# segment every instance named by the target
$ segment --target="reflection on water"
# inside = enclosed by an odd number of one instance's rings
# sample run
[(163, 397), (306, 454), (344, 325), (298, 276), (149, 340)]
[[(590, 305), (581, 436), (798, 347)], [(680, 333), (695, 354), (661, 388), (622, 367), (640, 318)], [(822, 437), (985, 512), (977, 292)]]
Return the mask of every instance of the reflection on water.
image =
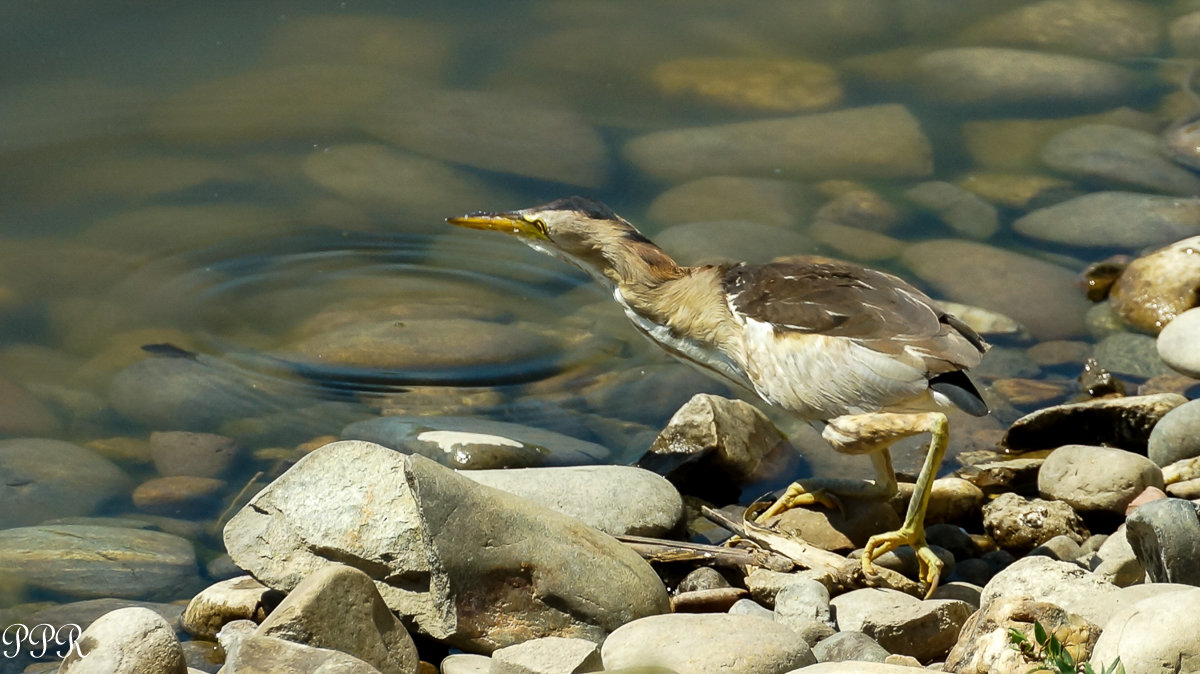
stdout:
[[(991, 337), (1000, 345), (979, 370), (997, 414), (982, 421), (957, 420), (953, 453), (986, 446), (1018, 411), (1063, 398), (1092, 344), (1120, 328), (1086, 302), (1072, 280), (1087, 262), (1200, 230), (1194, 208), (1164, 212), (1145, 222), (1117, 221), (1078, 198), (1113, 189), (1191, 198), (1196, 177), (1158, 153), (1158, 131), (1187, 114), (1178, 63), (1158, 57), (1200, 53), (1200, 38), (1168, 29), (1176, 10), (1157, 3), (829, 0), (728, 2), (455, 2), (407, 7), (372, 2), (210, 3), (189, 7), (59, 0), (11, 7), (0, 34), (0, 397), (0, 436), (66, 440), (112, 460), (131, 480), (90, 513), (117, 516), (150, 512), (127, 492), (160, 473), (145, 444), (152, 431), (200, 431), (227, 435), (248, 450), (220, 489), (226, 500), (256, 471), (270, 469), (295, 448), (379, 415), (482, 417), (546, 428), (606, 446), (616, 461), (633, 461), (675, 409), (696, 391), (729, 392), (641, 341), (604, 294), (581, 275), (510, 240), (447, 228), (442, 218), (472, 210), (523, 207), (576, 192), (603, 199), (687, 262), (811, 253), (852, 258), (899, 273), (939, 296), (1001, 312), (1024, 327)], [(185, 518), (155, 525), (188, 535), (211, 558), (220, 543)], [(815, 448), (813, 470), (860, 471), (864, 465)], [(0, 606), (43, 596), (20, 589), (0, 597)], [(919, 454), (901, 451), (900, 469), (914, 468)]]

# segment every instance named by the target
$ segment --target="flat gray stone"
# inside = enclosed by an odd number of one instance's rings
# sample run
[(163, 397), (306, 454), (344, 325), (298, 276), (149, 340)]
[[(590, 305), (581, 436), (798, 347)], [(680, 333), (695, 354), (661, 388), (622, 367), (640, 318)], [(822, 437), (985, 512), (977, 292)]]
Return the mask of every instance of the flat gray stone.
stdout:
[(277, 674), (281, 672), (303, 672), (315, 674), (381, 674), (378, 670), (362, 660), (338, 651), (314, 647), (274, 637), (252, 635), (245, 638), (232, 656), (228, 657), (222, 671), (226, 674)]
[(269, 586), (288, 592), (310, 573), (334, 561), (351, 565), (369, 574), (390, 608), (434, 638), (459, 647), (487, 652), (537, 636), (579, 637), (598, 641), (612, 630), (639, 617), (668, 611), (666, 590), (650, 566), (629, 548), (576, 520), (510, 494), (474, 482), (421, 456), (408, 456), (368, 442), (346, 441), (329, 444), (307, 455), (255, 497), (225, 528), (224, 539), (233, 561)]
[(1181, 499), (1168, 498), (1154, 501), (1141, 505), (1130, 514), (1126, 521), (1126, 534), (1137, 558), (1145, 568), (1149, 582), (1162, 583), (1167, 582), (1200, 585), (1200, 517), (1197, 512), (1197, 504)]
[(493, 651), (490, 674), (578, 674), (601, 671), (603, 667), (598, 646), (594, 642), (582, 639), (555, 637), (541, 637)]
[(949, 103), (979, 105), (1025, 105), (1036, 104), (1101, 105), (1119, 100), (1133, 92), (1136, 87), (1136, 77), (1130, 70), (1102, 61), (1058, 54), (1003, 48), (970, 47), (937, 50), (920, 57), (915, 62), (916, 80), (932, 98)]
[(81, 598), (111, 597), (149, 599), (174, 599), (188, 596), (201, 585), (192, 543), (180, 537), (161, 532), (126, 528), (80, 525), (44, 525), (0, 530), (0, 566), (15, 580), (28, 586)]
[(893, 614), (874, 612), (863, 621), (862, 631), (891, 653), (910, 656), (922, 662), (926, 662), (944, 657), (955, 644), (963, 625), (974, 609), (966, 602), (950, 599), (930, 599), (901, 607)]
[(631, 535), (662, 537), (674, 528), (683, 516), (683, 504), (680, 494), (670, 482), (655, 473), (633, 466), (576, 466), (560, 467), (462, 471), (462, 475), (482, 484), (510, 493), (579, 520), (592, 527), (611, 535)]
[[(1127, 127), (1105, 124), (1086, 124), (1065, 130), (1051, 138), (1041, 150), (1041, 159), (1047, 166), (1071, 176), (1116, 187), (1150, 191), (1183, 196), (1192, 196), (1200, 191), (1200, 179), (1188, 170), (1165, 158), (1162, 151), (1162, 140), (1159, 135)], [(1173, 240), (1168, 232), (1156, 232), (1140, 222), (1130, 222), (1128, 230), (1143, 230), (1147, 236), (1161, 235), (1165, 238), (1155, 243), (1165, 243)], [(1200, 231), (1200, 225), (1193, 214), (1193, 226), (1189, 235)], [(1193, 202), (1192, 210), (1196, 210), (1195, 200), (1187, 200)]]
[(46, 439), (26, 438), (0, 440), (0, 483), (8, 487), (0, 491), (0, 529), (33, 525), (52, 519), (91, 514), (96, 507), (106, 501), (128, 493), (132, 488), (132, 481), (119, 467), (95, 452), (64, 441)]
[(353, 423), (343, 428), (342, 439), (372, 442), (403, 452), (420, 455), (452, 468), (475, 470), (604, 463), (610, 452), (602, 446), (555, 432), (530, 426), (469, 417), (437, 416), (424, 417), (386, 416)]
[(1200, 341), (1200, 308), (1187, 310), (1179, 314), (1162, 329), (1158, 336), (1156, 346), (1159, 355), (1168, 366), (1180, 373), (1190, 377), (1200, 379), (1200, 349), (1197, 345)]
[(794, 181), (763, 178), (751, 178), (732, 176), (711, 176), (697, 179), (671, 188), (656, 197), (647, 209), (646, 220), (666, 226), (692, 222), (742, 220), (782, 227), (795, 227), (806, 221), (819, 204), (819, 196), (810, 188)]
[(914, 116), (902, 105), (889, 104), (801, 116), (650, 133), (627, 142), (622, 152), (627, 160), (648, 176), (664, 181), (679, 182), (711, 175), (714, 166), (729, 174), (798, 180), (822, 179), (832, 175), (849, 178), (888, 178), (921, 177), (931, 174), (933, 167), (931, 144)]
[(890, 653), (873, 639), (860, 631), (849, 631), (843, 630), (822, 641), (813, 647), (813, 653), (819, 662), (871, 662), (882, 663)]
[(1106, 511), (1123, 515), (1132, 499), (1150, 486), (1161, 489), (1165, 487), (1161, 468), (1148, 458), (1122, 449), (1081, 445), (1066, 445), (1051, 452), (1039, 471), (1038, 486), (1040, 494), (1046, 498), (1065, 502), (1077, 511)]
[(598, 187), (606, 182), (608, 166), (607, 148), (599, 133), (577, 112), (548, 103), (492, 91), (464, 91), (430, 90), (417, 93), (405, 91), (367, 114), (366, 130), (396, 145), (425, 155), (482, 169), (587, 187)]
[(1179, 461), (1200, 456), (1200, 400), (1192, 400), (1173, 409), (1161, 418), (1150, 433), (1147, 452), (1149, 459), (1159, 466), (1166, 466)]
[(121, 415), (151, 428), (202, 431), (215, 431), (222, 423), (233, 419), (265, 413), (280, 407), (280, 401), (226, 366), (215, 366), (202, 358), (172, 357), (148, 357), (123, 369), (113, 376), (108, 393), (108, 403)]
[(771, 674), (810, 665), (816, 662), (811, 650), (792, 630), (782, 624), (752, 616), (723, 614), (671, 614), (644, 618), (626, 624), (609, 635), (602, 647), (602, 657), (606, 671), (637, 666), (658, 666), (681, 672), (704, 672), (735, 671), (747, 674)]
[(930, 210), (949, 226), (964, 236), (973, 239), (988, 239), (999, 229), (998, 213), (995, 206), (961, 187), (944, 181), (927, 181), (906, 190), (905, 194), (911, 201)]
[(132, 607), (115, 610), (94, 621), (78, 638), (78, 647), (67, 654), (58, 671), (63, 674), (187, 674), (187, 667), (182, 648), (171, 626), (156, 613), (144, 608)]
[(1126, 672), (1165, 672), (1178, 673), (1200, 671), (1200, 621), (1195, 620), (1194, 607), (1200, 599), (1200, 588), (1191, 588), (1144, 599), (1118, 612), (1106, 623), (1093, 651), (1091, 661), (1098, 667), (1106, 667), (1119, 657)]
[(273, 637), (348, 654), (363, 660), (385, 674), (416, 674), (419, 657), (412, 639), (397, 617), (393, 615), (376, 589), (373, 580), (363, 572), (349, 566), (330, 564), (314, 572), (297, 585), (260, 625), (254, 635)]
[[(1076, 271), (1046, 261), (985, 244), (952, 239), (925, 241), (908, 246), (902, 255), (902, 261), (916, 277), (933, 288), (936, 296), (989, 309), (1009, 316), (1023, 325), (1039, 340), (1062, 339), (1084, 334), (1084, 314), (1091, 305), (1075, 287)], [(1041, 299), (1035, 303), (1027, 301), (1032, 295)]]
[(1176, 392), (1148, 395), (1097, 399), (1079, 403), (1071, 403), (1040, 409), (1019, 419), (1010, 426), (1001, 442), (1003, 446), (1018, 451), (1056, 448), (1069, 444), (1103, 445), (1112, 446), (1139, 453), (1145, 451), (1153, 428), (1167, 413), (1188, 401)]
[(1200, 232), (1200, 199), (1137, 193), (1128, 191), (1098, 191), (1032, 211), (1013, 222), (1013, 229), (1022, 235), (1041, 240), (1081, 247), (1099, 247), (1133, 249), (1168, 243)]
[(788, 624), (793, 619), (815, 620), (832, 626), (836, 625), (831, 613), (829, 590), (821, 583), (810, 578), (797, 577), (782, 588), (775, 597), (775, 614), (778, 621)]
[(798, 230), (744, 220), (711, 220), (672, 225), (655, 236), (655, 241), (680, 264), (696, 265), (743, 261), (749, 263), (765, 263), (781, 255), (811, 253), (817, 249), (816, 242)]
[(1118, 375), (1126, 375), (1142, 379), (1173, 373), (1158, 356), (1155, 338), (1149, 335), (1122, 331), (1105, 336), (1094, 348), (1094, 358), (1102, 368)]
[(964, 44), (983, 44), (1022, 47), (1108, 59), (1153, 55), (1160, 47), (1164, 32), (1164, 17), (1158, 8), (1124, 0), (1043, 0), (1018, 6), (985, 18), (965, 29), (959, 38)]

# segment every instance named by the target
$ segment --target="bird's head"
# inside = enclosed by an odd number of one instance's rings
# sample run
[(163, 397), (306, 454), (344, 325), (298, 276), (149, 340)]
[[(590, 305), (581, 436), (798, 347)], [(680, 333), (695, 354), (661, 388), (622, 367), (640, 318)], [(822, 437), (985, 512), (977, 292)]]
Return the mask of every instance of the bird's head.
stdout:
[(603, 279), (615, 281), (625, 277), (624, 269), (635, 261), (677, 270), (675, 263), (635, 228), (603, 203), (576, 196), (557, 200), (530, 208), (506, 212), (476, 212), (446, 219), (449, 224), (468, 228), (497, 231), (512, 235), (534, 248), (563, 259)]

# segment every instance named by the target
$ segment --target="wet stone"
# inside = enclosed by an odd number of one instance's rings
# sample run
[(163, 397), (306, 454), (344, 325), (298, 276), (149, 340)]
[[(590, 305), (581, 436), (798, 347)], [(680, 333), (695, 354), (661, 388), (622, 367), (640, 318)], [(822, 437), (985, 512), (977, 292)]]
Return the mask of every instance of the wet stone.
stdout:
[(1133, 249), (1170, 242), (1200, 232), (1200, 199), (1164, 196), (1116, 191), (1103, 191), (1088, 194), (1034, 211), (1013, 222), (1014, 231), (1033, 238), (1076, 246)]
[(1174, 50), (1180, 57), (1193, 57), (1200, 56), (1200, 11), (1193, 11), (1177, 18), (1169, 25), (1169, 39)]
[(117, 466), (93, 451), (59, 440), (29, 438), (0, 440), (0, 483), (10, 487), (0, 490), (0, 529), (32, 525), (51, 519), (90, 514), (98, 505), (127, 493), (132, 485), (129, 477)]
[(929, 141), (912, 115), (901, 105), (881, 105), (802, 116), (651, 133), (634, 139), (625, 145), (623, 153), (627, 160), (648, 176), (664, 181), (677, 182), (709, 175), (715, 165), (729, 173), (773, 178), (818, 179), (833, 175), (855, 178), (889, 178), (926, 176), (932, 172), (932, 153)]
[(829, 197), (829, 201), (822, 205), (814, 215), (814, 222), (829, 222), (872, 232), (884, 233), (896, 227), (904, 218), (903, 212), (880, 193), (858, 183), (839, 180), (827, 180), (817, 185), (821, 192)]
[(1120, 100), (1134, 91), (1136, 82), (1132, 71), (1102, 61), (1065, 55), (1012, 49), (971, 47), (939, 50), (918, 58), (916, 62), (917, 79), (932, 98), (949, 103), (979, 105), (1031, 105), (1035, 104), (1100, 105)]
[(609, 455), (608, 450), (602, 446), (558, 433), (534, 427), (469, 417), (421, 417), (387, 416), (354, 423), (345, 427), (341, 435), (343, 439), (373, 442), (407, 453), (419, 454), (453, 468), (466, 469), (490, 469), (603, 463)]
[(159, 474), (165, 476), (186, 475), (210, 478), (222, 477), (238, 459), (242, 450), (233, 439), (221, 435), (176, 431), (151, 433), (149, 443), (150, 451)]
[(746, 220), (763, 224), (792, 227), (804, 221), (817, 205), (817, 196), (804, 185), (793, 181), (729, 176), (714, 176), (701, 178), (675, 186), (656, 197), (648, 207), (646, 220), (664, 225), (723, 220)]
[(1124, 0), (1043, 0), (1018, 7), (983, 20), (965, 29), (959, 37), (965, 43), (1025, 47), (1109, 59), (1156, 54), (1164, 35), (1164, 22), (1161, 13), (1154, 7)]
[(1035, 199), (1043, 198), (1052, 191), (1065, 189), (1069, 186), (1068, 182), (1060, 178), (1037, 174), (982, 171), (965, 174), (957, 180), (956, 184), (993, 203), (1011, 208), (1027, 209)]
[(1072, 403), (1041, 409), (1019, 419), (1010, 426), (1002, 442), (1004, 446), (1015, 451), (1056, 448), (1068, 444), (1080, 444), (1113, 446), (1139, 453), (1146, 451), (1152, 429), (1167, 413), (1186, 402), (1180, 394), (1166, 393), (1143, 396), (1098, 399), (1080, 403)]
[(653, 570), (634, 551), (580, 522), (510, 494), (483, 486), (423, 457), (405, 455), (368, 442), (346, 441), (329, 444), (307, 455), (252, 499), (224, 528), (224, 544), (237, 564), (272, 588), (289, 591), (305, 577), (336, 559), (370, 574), (389, 608), (430, 636), (454, 646), (487, 652), (541, 635), (599, 639), (626, 622), (669, 610), (667, 592)]
[(368, 132), (397, 146), (435, 158), (487, 170), (587, 187), (598, 187), (606, 182), (608, 167), (607, 149), (599, 133), (581, 116), (572, 110), (547, 103), (495, 92), (430, 90), (417, 93), (407, 92), (387, 99), (366, 115), (365, 127)]
[[(1067, 175), (1117, 187), (1131, 188), (1191, 197), (1200, 191), (1200, 179), (1194, 173), (1163, 157), (1161, 136), (1140, 130), (1108, 124), (1088, 124), (1069, 129), (1054, 136), (1042, 149), (1041, 158), (1046, 165)], [(1164, 241), (1171, 240), (1168, 233), (1163, 232)], [(1152, 230), (1161, 229), (1148, 226), (1143, 228)], [(1057, 228), (1061, 231), (1065, 228), (1061, 223)]]
[(325, 14), (288, 16), (286, 20), (274, 24), (262, 47), (261, 57), (265, 62), (275, 64), (291, 64), (302, 63), (343, 65), (347, 67), (384, 69), (397, 76), (410, 77), (436, 74), (447, 65), (453, 54), (446, 27), (429, 21), (376, 14), (356, 13), (352, 15)]
[(781, 624), (754, 616), (722, 614), (671, 614), (644, 618), (628, 623), (615, 631), (604, 641), (601, 652), (604, 665), (607, 670), (638, 666), (658, 666), (677, 671), (711, 672), (735, 670), (747, 674), (764, 674), (790, 671), (816, 662), (811, 650), (792, 630)]
[[(931, 286), (937, 296), (990, 309), (1011, 317), (1027, 328), (1038, 339), (1061, 339), (1083, 334), (1083, 316), (1090, 305), (1075, 289), (1074, 271), (1042, 260), (979, 243), (947, 239), (927, 241), (911, 245), (903, 253), (902, 260), (915, 277)], [(1029, 302), (1028, 297), (1042, 298), (1037, 304)]]
[(1176, 371), (1194, 379), (1200, 379), (1200, 349), (1197, 345), (1197, 338), (1200, 334), (1200, 309), (1189, 309), (1179, 314), (1159, 332), (1156, 344), (1158, 354), (1167, 365)]
[(223, 480), (211, 478), (181, 475), (150, 479), (137, 486), (132, 493), (133, 505), (141, 511), (152, 514), (174, 517), (192, 518), (215, 514), (221, 505), (221, 497), (227, 485)]
[(1148, 580), (1155, 583), (1181, 583), (1200, 586), (1200, 518), (1197, 514), (1197, 504), (1182, 499), (1166, 498), (1139, 506), (1126, 520), (1126, 534), (1138, 560), (1145, 567)]
[(993, 380), (992, 387), (1013, 405), (1019, 407), (1041, 406), (1060, 400), (1071, 392), (1075, 388), (1066, 382), (1016, 378), (1008, 378)]
[(1065, 503), (1040, 499), (1028, 500), (1014, 493), (1006, 493), (999, 496), (983, 507), (983, 525), (989, 536), (1002, 548), (1019, 552), (1026, 552), (1058, 535), (1068, 535), (1077, 542), (1082, 542), (1090, 535), (1085, 524), (1076, 512)]
[(1067, 340), (1051, 340), (1033, 345), (1027, 351), (1027, 355), (1039, 366), (1048, 367), (1075, 363), (1082, 364), (1092, 353), (1092, 346), (1086, 342)]
[(1175, 462), (1200, 456), (1200, 400), (1191, 400), (1173, 409), (1161, 418), (1150, 433), (1147, 454), (1151, 461), (1160, 466), (1166, 466)]
[(670, 254), (678, 263), (690, 265), (731, 262), (766, 263), (781, 255), (809, 253), (816, 249), (816, 243), (803, 233), (790, 229), (746, 221), (717, 220), (673, 225), (655, 236), (655, 242)]
[(97, 619), (79, 636), (78, 649), (74, 649), (67, 655), (58, 671), (64, 674), (187, 674), (187, 666), (182, 649), (170, 625), (154, 612), (144, 608), (133, 607), (116, 610)]
[(128, 528), (79, 525), (48, 525), (0, 530), (0, 568), (5, 568), (14, 580), (28, 586), (82, 598), (106, 597), (156, 599), (173, 599), (187, 595), (200, 584), (194, 550), (188, 540), (166, 533)]
[(368, 211), (405, 219), (405, 231), (443, 232), (445, 215), (461, 210), (463, 203), (487, 203), (498, 209), (517, 206), (514, 197), (499, 190), (473, 175), (434, 159), (397, 150), (384, 145), (366, 143), (334, 146), (306, 157), (301, 166), (304, 175), (318, 185)]
[(743, 110), (782, 113), (794, 113), (818, 110), (831, 107), (841, 102), (843, 91), (835, 70), (823, 64), (796, 60), (749, 58), (692, 58), (666, 62), (656, 66), (650, 77), (659, 90), (667, 95), (682, 96), (706, 104)]
[(922, 182), (904, 192), (911, 201), (932, 211), (944, 222), (963, 236), (974, 239), (988, 239), (999, 229), (998, 214), (995, 207), (969, 191), (948, 182), (937, 181)]
[(1161, 468), (1147, 457), (1117, 448), (1076, 445), (1066, 445), (1052, 451), (1040, 470), (1038, 479), (1039, 491), (1043, 497), (1064, 502), (1078, 511), (1105, 511), (1122, 514), (1133, 498), (1149, 487), (1164, 488)]
[(54, 435), (58, 431), (59, 423), (55, 416), (45, 404), (30, 394), (23, 388), (0, 376), (0, 436), (41, 436)]
[(662, 537), (672, 530), (683, 516), (683, 504), (679, 493), (671, 483), (653, 472), (632, 466), (591, 466), (532, 468), (463, 471), (463, 475), (479, 483), (516, 495), (577, 519), (610, 535), (629, 535)]
[(899, 255), (903, 248), (903, 243), (899, 240), (884, 234), (827, 221), (813, 222), (807, 233), (818, 242), (835, 250), (839, 256), (860, 261), (874, 261), (894, 258)]
[(1122, 320), (1148, 333), (1156, 334), (1180, 314), (1200, 304), (1200, 235), (1178, 241), (1132, 261), (1114, 284), (1109, 295), (1109, 303)]

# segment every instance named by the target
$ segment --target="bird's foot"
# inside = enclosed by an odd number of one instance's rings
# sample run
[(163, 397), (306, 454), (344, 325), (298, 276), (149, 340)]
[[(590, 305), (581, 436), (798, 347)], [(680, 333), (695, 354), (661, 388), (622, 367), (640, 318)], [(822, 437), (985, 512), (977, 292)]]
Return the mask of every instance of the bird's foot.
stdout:
[(831, 492), (825, 488), (808, 489), (800, 483), (793, 483), (787, 489), (773, 504), (755, 518), (755, 523), (762, 524), (768, 519), (796, 507), (819, 504), (829, 508), (841, 511), (842, 507), (840, 500)]
[(868, 541), (861, 558), (862, 570), (868, 576), (873, 574), (872, 562), (884, 554), (904, 545), (910, 545), (915, 551), (918, 563), (918, 580), (926, 589), (925, 598), (929, 598), (937, 587), (944, 565), (926, 542), (923, 528), (902, 528), (898, 530), (873, 536)]

